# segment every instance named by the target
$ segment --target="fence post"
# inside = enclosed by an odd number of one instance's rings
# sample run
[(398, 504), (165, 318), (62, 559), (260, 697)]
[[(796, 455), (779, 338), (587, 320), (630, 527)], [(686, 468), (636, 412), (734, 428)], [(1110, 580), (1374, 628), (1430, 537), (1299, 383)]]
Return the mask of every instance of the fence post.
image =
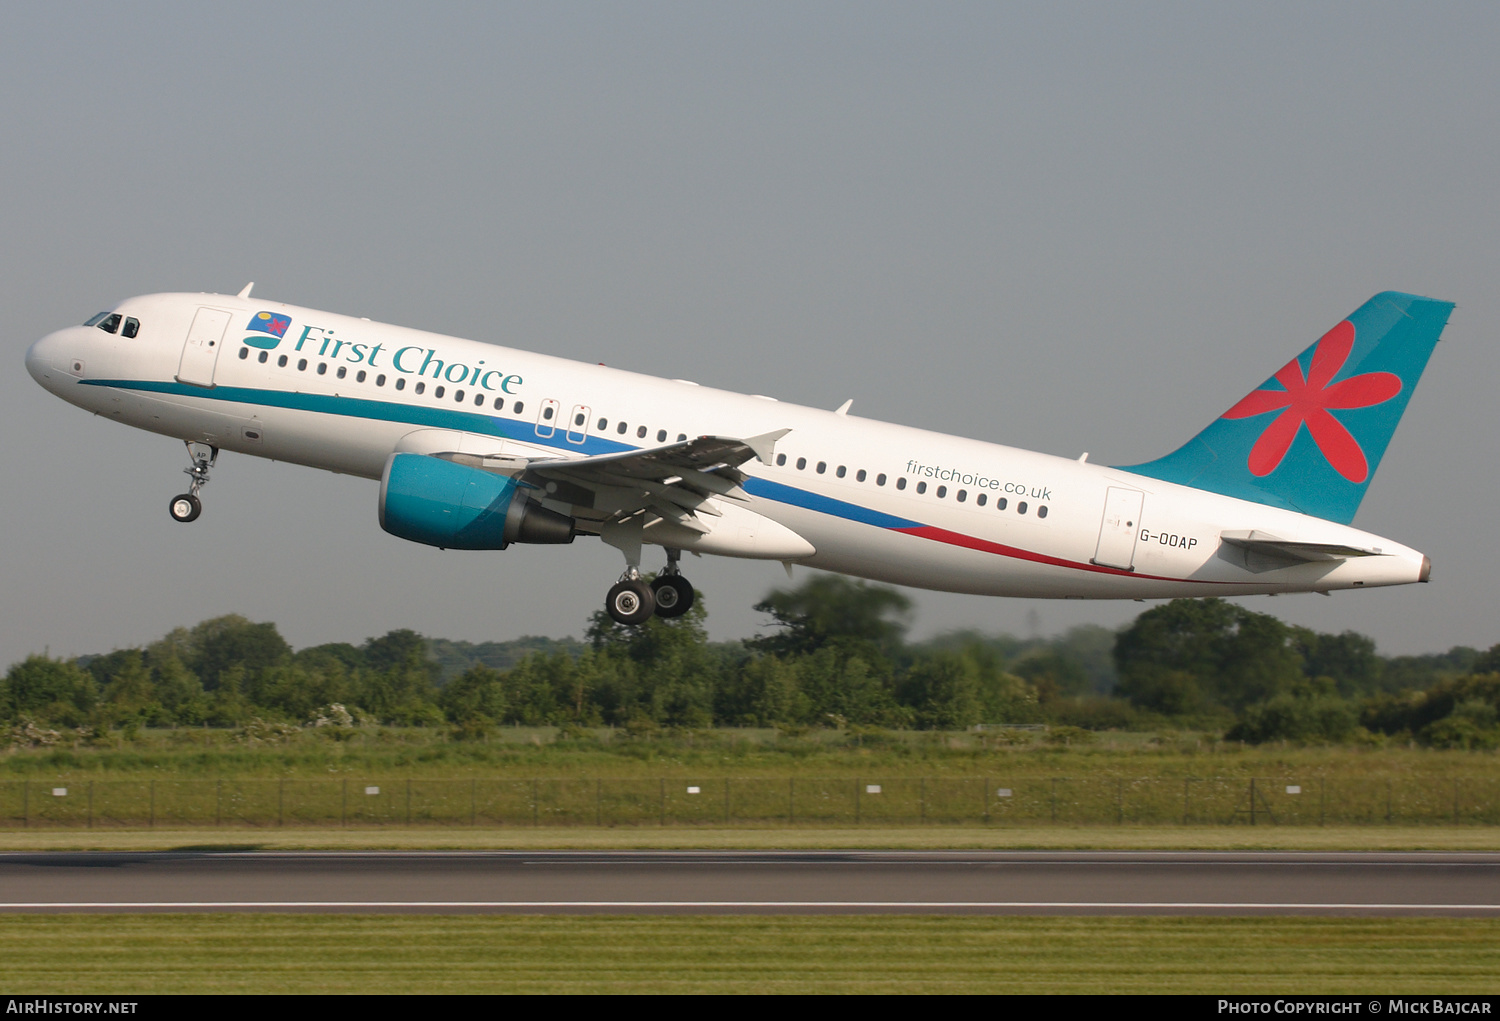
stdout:
[(150, 781), (149, 806), (148, 828), (154, 828), (154, 814), (155, 792), (156, 781), (154, 779)]

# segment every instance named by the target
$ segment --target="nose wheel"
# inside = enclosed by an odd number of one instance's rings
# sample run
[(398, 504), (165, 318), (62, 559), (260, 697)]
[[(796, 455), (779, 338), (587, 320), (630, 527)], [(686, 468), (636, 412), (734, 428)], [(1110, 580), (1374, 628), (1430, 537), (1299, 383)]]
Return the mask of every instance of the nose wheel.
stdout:
[(209, 480), (209, 471), (217, 460), (218, 447), (194, 441), (185, 441), (192, 465), (183, 471), (191, 477), (190, 492), (173, 497), (169, 503), (169, 513), (174, 520), (184, 523), (195, 521), (202, 514), (202, 502), (199, 495), (201, 489)]

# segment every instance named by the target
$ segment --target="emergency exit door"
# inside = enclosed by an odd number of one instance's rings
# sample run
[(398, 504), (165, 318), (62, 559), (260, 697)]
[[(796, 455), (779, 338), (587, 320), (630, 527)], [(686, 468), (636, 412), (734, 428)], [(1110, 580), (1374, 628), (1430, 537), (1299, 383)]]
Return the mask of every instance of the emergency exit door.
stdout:
[(1131, 489), (1110, 487), (1107, 491), (1105, 508), (1095, 555), (1090, 562), (1096, 565), (1133, 571), (1133, 559), (1144, 496), (1143, 492)]

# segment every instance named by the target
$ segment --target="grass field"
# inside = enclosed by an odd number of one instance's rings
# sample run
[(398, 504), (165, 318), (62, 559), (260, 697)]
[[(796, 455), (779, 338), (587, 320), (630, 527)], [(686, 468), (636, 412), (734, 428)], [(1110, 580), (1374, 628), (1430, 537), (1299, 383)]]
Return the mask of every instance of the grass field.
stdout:
[(691, 827), (646, 828), (529, 828), (472, 830), (452, 828), (314, 829), (212, 829), (0, 830), (0, 852), (69, 851), (262, 851), (385, 849), (397, 850), (682, 849), (833, 849), (954, 850), (997, 849), (1409, 851), (1500, 851), (1500, 829), (1489, 827), (1295, 827), (1124, 826), (1120, 827), (915, 828), (825, 828), (771, 829)]
[(687, 917), (191, 915), (42, 916), (0, 916), (0, 949), (6, 992), (16, 995), (82, 993), (624, 993), (637, 992), (796, 993), (1200, 993), (1493, 994), (1500, 974), (1500, 920), (1450, 919), (1193, 918)]

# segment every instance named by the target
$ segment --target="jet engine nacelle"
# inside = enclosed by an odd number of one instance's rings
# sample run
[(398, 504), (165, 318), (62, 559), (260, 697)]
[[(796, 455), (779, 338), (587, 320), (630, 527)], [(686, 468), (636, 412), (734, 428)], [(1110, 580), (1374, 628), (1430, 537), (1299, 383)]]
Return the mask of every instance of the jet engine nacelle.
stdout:
[(574, 519), (541, 506), (513, 478), (419, 453), (395, 453), (389, 457), (382, 476), (378, 508), (381, 528), (403, 539), (443, 548), (479, 550), (504, 548), (511, 543), (570, 543), (574, 535)]

